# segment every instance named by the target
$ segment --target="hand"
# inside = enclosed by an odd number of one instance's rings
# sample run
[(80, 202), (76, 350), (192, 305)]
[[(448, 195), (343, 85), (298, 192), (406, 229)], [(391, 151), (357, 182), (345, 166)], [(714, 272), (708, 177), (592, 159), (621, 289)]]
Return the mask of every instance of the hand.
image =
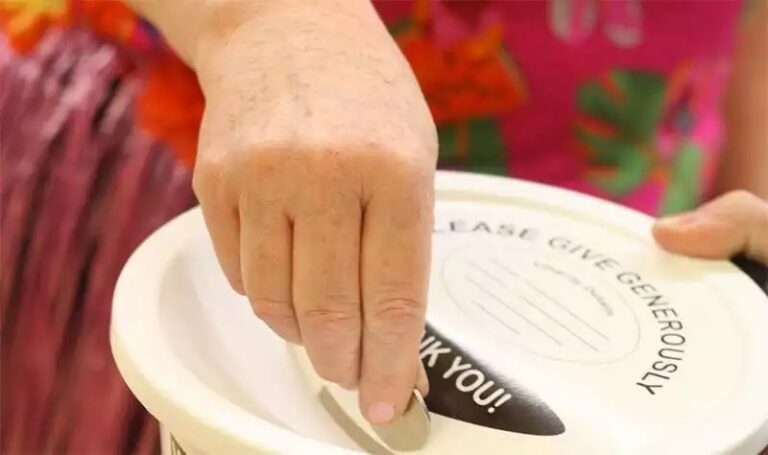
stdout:
[[(193, 182), (219, 261), (233, 288), (248, 297), (256, 315), (284, 340), (303, 344), (319, 376), (348, 388), (359, 387), (361, 411), (373, 424), (385, 424), (403, 412), (414, 386), (426, 393), (426, 378), (417, 352), (423, 331), (429, 270), (433, 209), (433, 181), (437, 155), (436, 130), (412, 72), (367, 0), (310, 2), (283, 0), (260, 3), (258, 14), (247, 20), (236, 14), (237, 25), (224, 34), (220, 29), (204, 31), (196, 49), (195, 66), (207, 101)], [(228, 17), (220, 16), (208, 26), (223, 27)]]
[(717, 259), (727, 259), (741, 252), (753, 259), (768, 265), (768, 203), (745, 191), (735, 191), (726, 194), (702, 206), (694, 211), (681, 215), (659, 220), (654, 227), (654, 236), (662, 247), (673, 252), (699, 257)]

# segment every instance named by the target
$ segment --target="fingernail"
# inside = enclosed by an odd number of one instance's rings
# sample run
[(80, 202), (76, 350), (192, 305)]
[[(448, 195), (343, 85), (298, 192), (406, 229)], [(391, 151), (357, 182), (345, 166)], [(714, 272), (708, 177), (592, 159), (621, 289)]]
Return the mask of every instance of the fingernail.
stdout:
[(661, 224), (671, 227), (681, 228), (684, 227), (689, 227), (696, 224), (700, 221), (700, 217), (697, 213), (692, 212), (684, 214), (666, 217), (659, 220)]
[(371, 405), (368, 409), (368, 415), (367, 417), (370, 423), (376, 425), (383, 425), (392, 421), (395, 416), (395, 409), (393, 405), (389, 403), (377, 402)]

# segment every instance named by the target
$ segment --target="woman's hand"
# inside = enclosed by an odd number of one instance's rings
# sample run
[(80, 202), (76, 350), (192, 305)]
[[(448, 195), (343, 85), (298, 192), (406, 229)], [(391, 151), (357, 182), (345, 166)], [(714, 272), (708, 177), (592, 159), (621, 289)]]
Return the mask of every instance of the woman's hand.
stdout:
[(284, 0), (264, 2), (233, 2), (200, 20), (200, 39), (194, 47), (193, 63), (207, 100), (193, 182), (220, 264), (234, 289), (248, 296), (255, 314), (285, 340), (303, 344), (319, 376), (349, 388), (359, 387), (361, 410), (372, 424), (385, 424), (403, 412), (414, 386), (426, 392), (426, 380), (417, 351), (424, 327), (433, 213), (433, 181), (438, 149), (435, 128), (419, 87), (404, 58), (367, 0), (326, 0), (319, 2)]
[(659, 220), (654, 227), (654, 236), (661, 246), (670, 251), (691, 256), (716, 259), (725, 259), (741, 253), (768, 266), (768, 203), (745, 191), (735, 191), (726, 194), (702, 206), (694, 211), (677, 216)]

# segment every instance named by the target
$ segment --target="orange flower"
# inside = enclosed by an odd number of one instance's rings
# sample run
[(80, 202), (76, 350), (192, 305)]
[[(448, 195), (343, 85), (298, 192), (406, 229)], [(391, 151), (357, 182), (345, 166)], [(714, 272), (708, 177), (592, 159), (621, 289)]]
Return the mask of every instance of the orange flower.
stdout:
[(521, 77), (509, 58), (504, 54), (501, 28), (491, 26), (482, 33), (464, 40), (449, 48), (443, 49), (434, 44), (426, 34), (417, 29), (410, 29), (397, 38), (402, 50), (411, 65), (431, 108), (435, 121), (439, 123), (459, 121), (474, 117), (494, 115), (513, 108), (522, 103), (525, 97)]
[(593, 117), (585, 116), (580, 116), (575, 120), (576, 128), (586, 133), (599, 137), (612, 139), (617, 137), (619, 132), (616, 127), (602, 120)]
[(69, 0), (0, 0), (0, 24), (12, 47), (20, 53), (31, 51), (50, 26), (69, 22), (71, 15)]
[(135, 13), (120, 1), (104, 0), (0, 0), (0, 23), (12, 46), (19, 52), (27, 52), (31, 50), (50, 27), (77, 24), (83, 24), (93, 29), (95, 33), (108, 39), (123, 43), (131, 39), (139, 20)]
[(136, 14), (122, 2), (115, 1), (93, 0), (81, 0), (79, 3), (84, 21), (91, 26), (96, 33), (106, 38), (115, 40), (119, 42), (125, 42), (130, 39), (138, 21)]
[(147, 76), (146, 86), (138, 101), (137, 109), (139, 124), (155, 137), (169, 144), (177, 154), (179, 158), (187, 164), (192, 165), (196, 154), (199, 127), (204, 109), (204, 99), (194, 73), (178, 59), (165, 57), (152, 60)]
[(620, 104), (624, 102), (624, 94), (621, 86), (617, 82), (614, 78), (614, 74), (611, 72), (605, 72), (600, 79), (601, 86), (610, 99), (615, 103)]

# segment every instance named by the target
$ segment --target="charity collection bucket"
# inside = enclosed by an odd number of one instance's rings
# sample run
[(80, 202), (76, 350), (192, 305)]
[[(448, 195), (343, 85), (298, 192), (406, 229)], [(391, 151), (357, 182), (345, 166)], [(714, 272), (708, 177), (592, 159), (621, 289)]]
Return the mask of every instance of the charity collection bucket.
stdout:
[[(768, 299), (759, 285), (729, 261), (703, 261), (662, 252), (653, 242), (650, 217), (596, 198), (514, 179), (449, 172), (437, 172), (433, 257), (426, 330), (420, 352), (432, 386), (426, 402), (431, 414), (431, 431), (421, 453), (637, 454), (756, 454), (768, 445)], [(397, 452), (378, 441), (374, 451), (360, 442), (319, 397), (322, 387), (298, 362), (295, 349), (278, 338), (254, 316), (246, 299), (232, 291), (219, 268), (199, 210), (195, 208), (168, 223), (145, 241), (126, 264), (116, 287), (110, 340), (118, 368), (134, 395), (161, 424), (164, 454), (319, 453)], [(377, 439), (344, 400), (338, 402), (359, 430)]]

